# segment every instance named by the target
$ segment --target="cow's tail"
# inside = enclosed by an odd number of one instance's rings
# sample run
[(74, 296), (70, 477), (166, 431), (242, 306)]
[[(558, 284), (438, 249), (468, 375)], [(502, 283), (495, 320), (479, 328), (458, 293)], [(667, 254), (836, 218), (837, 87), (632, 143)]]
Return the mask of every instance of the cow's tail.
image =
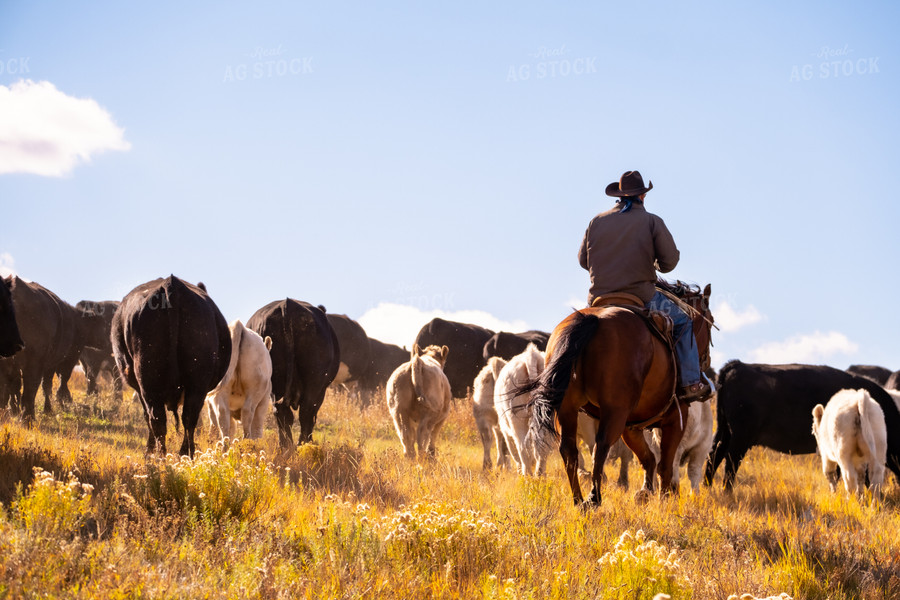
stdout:
[(425, 403), (426, 399), (424, 388), (425, 375), (424, 368), (424, 362), (419, 355), (419, 346), (416, 344), (411, 352), (410, 367), (412, 383), (415, 395), (419, 402)]
[(227, 370), (217, 386), (217, 392), (219, 387), (233, 382), (236, 374), (239, 357), (239, 350), (245, 327), (241, 321), (236, 320), (234, 326), (230, 333), (231, 341), (231, 352)]
[[(169, 360), (169, 368), (174, 381), (181, 381), (180, 370), (178, 362), (179, 332), (180, 328), (179, 319), (180, 315), (178, 309), (181, 303), (176, 299), (179, 293), (183, 294), (187, 291), (184, 285), (174, 275), (170, 275), (157, 292), (160, 296), (159, 301), (160, 310), (164, 311), (168, 318), (170, 336), (169, 340), (170, 346), (168, 354)], [(180, 420), (178, 416), (178, 407), (183, 402), (184, 394), (183, 389), (178, 396), (171, 399), (168, 408), (172, 412), (176, 432), (180, 432)]]
[(284, 395), (278, 402), (285, 402), (289, 407), (294, 399), (293, 388), (294, 370), (295, 372), (294, 342), (295, 338), (293, 328), (293, 321), (291, 314), (292, 300), (288, 297), (281, 306), (283, 338), (285, 347), (282, 349), (284, 360)]
[(555, 332), (556, 342), (551, 359), (539, 377), (530, 384), (518, 389), (516, 393), (533, 391), (532, 401), (533, 413), (530, 425), (533, 439), (540, 439), (542, 432), (549, 432), (553, 439), (558, 439), (557, 416), (570, 382), (573, 371), (586, 346), (596, 333), (600, 323), (596, 315), (577, 312), (563, 330)]
[(867, 391), (862, 391), (858, 398), (857, 405), (860, 422), (861, 443), (859, 448), (865, 459), (870, 473), (875, 464), (876, 458), (875, 454), (876, 442), (875, 434), (872, 428), (871, 420), (878, 417), (877, 412), (872, 409), (873, 401)]

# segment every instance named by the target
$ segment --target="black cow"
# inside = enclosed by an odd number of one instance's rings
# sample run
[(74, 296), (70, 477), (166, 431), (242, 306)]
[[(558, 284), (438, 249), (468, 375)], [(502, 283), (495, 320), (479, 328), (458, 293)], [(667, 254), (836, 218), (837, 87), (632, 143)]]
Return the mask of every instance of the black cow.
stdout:
[(429, 345), (448, 346), (450, 353), (443, 369), (450, 383), (453, 396), (459, 398), (465, 397), (482, 367), (486, 364), (483, 354), (484, 344), (495, 334), (491, 330), (475, 325), (434, 318), (421, 328), (414, 342), (421, 348), (425, 348)]
[(386, 343), (373, 338), (368, 338), (370, 359), (368, 368), (360, 379), (361, 402), (365, 405), (370, 404), (375, 393), (380, 389), (384, 389), (389, 378), (397, 367), (410, 360), (410, 351), (393, 344)]
[(340, 363), (339, 370), (331, 385), (345, 384), (359, 381), (369, 366), (369, 347), (368, 336), (360, 324), (346, 315), (327, 313), (326, 317), (338, 340)]
[(761, 445), (783, 453), (807, 454), (816, 452), (817, 444), (812, 432), (812, 410), (818, 404), (825, 405), (834, 394), (842, 389), (866, 389), (883, 410), (888, 434), (887, 466), (900, 480), (900, 414), (892, 398), (880, 385), (868, 378), (827, 366), (745, 364), (735, 359), (721, 368), (718, 378), (717, 411), (717, 429), (706, 469), (706, 484), (710, 486), (721, 460), (725, 460), (724, 487), (729, 490), (733, 488), (736, 473), (744, 456), (751, 447)]
[(846, 371), (855, 375), (861, 375), (869, 378), (883, 386), (886, 384), (891, 375), (891, 371), (884, 367), (873, 365), (851, 365), (846, 370)]
[(50, 397), (53, 375), (69, 348), (74, 328), (74, 324), (64, 302), (49, 290), (35, 282), (27, 282), (16, 276), (12, 276), (3, 282), (10, 292), (18, 328), (25, 347), (12, 357), (3, 359), (4, 364), (0, 371), (2, 395), (0, 403), (5, 404), (9, 397), (19, 398), (24, 422), (29, 423), (34, 420), (35, 413), (34, 406), (37, 390), (44, 381), (45, 412), (51, 412)]
[(491, 357), (496, 356), (508, 361), (524, 351), (529, 343), (534, 343), (540, 351), (545, 351), (550, 335), (543, 331), (531, 330), (521, 333), (497, 332), (486, 342), (483, 348), (483, 357), (486, 364)]
[(100, 302), (82, 301), (75, 305), (86, 325), (82, 330), (84, 344), (80, 357), (80, 361), (85, 373), (87, 381), (87, 395), (94, 395), (98, 393), (98, 380), (101, 374), (105, 372), (109, 375), (113, 383), (114, 396), (117, 400), (122, 401), (122, 386), (121, 377), (115, 364), (110, 337), (113, 316), (120, 303), (116, 301), (104, 301)]
[(193, 457), (195, 449), (194, 434), (207, 393), (217, 385), (227, 370), (231, 354), (231, 335), (224, 317), (201, 283), (197, 287), (172, 275), (164, 279), (158, 279), (142, 284), (127, 294), (114, 314), (111, 329), (111, 340), (117, 366), (126, 382), (137, 391), (143, 406), (149, 430), (147, 446), (149, 452), (156, 450), (166, 454), (165, 440), (167, 425), (166, 408), (177, 414), (178, 405), (182, 405), (181, 419), (185, 432), (179, 454)]
[(11, 293), (11, 281), (9, 280), (0, 278), (0, 358), (10, 357), (24, 348), (24, 343), (21, 337), (17, 324), (15, 314), (15, 309)]
[[(84, 318), (80, 311), (66, 302), (62, 302), (61, 309), (65, 316), (64, 321), (70, 324), (71, 333), (68, 337), (69, 341), (68, 347), (61, 360), (54, 368), (52, 372), (45, 376), (43, 384), (45, 399), (45, 411), (50, 413), (48, 400), (52, 391), (52, 383), (54, 374), (59, 377), (59, 386), (56, 392), (56, 399), (59, 404), (63, 405), (72, 401), (72, 396), (68, 387), (68, 383), (74, 368), (78, 363), (87, 337), (91, 336), (91, 329), (95, 328), (93, 321), (97, 320), (91, 317)], [(106, 336), (110, 335), (107, 329)]]
[(294, 419), (293, 410), (298, 410), (298, 418), (300, 425), (299, 443), (311, 442), (318, 411), (324, 399), (326, 391), (338, 372), (340, 361), (339, 342), (322, 308), (289, 298), (285, 300), (273, 301), (260, 309), (247, 321), (247, 327), (264, 337), (270, 336), (274, 342), (271, 350), (272, 366), (272, 392), (276, 399), (275, 408), (281, 447), (289, 447), (293, 444), (291, 430)]

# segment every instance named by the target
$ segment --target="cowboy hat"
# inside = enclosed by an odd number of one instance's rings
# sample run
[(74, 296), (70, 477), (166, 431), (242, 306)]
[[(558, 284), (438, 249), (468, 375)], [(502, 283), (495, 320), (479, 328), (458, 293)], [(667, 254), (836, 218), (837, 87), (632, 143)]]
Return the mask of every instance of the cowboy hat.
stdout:
[(621, 197), (638, 196), (645, 193), (653, 188), (652, 180), (649, 183), (649, 187), (644, 187), (644, 183), (641, 174), (637, 171), (628, 171), (623, 174), (618, 182), (613, 182), (606, 187), (605, 195), (616, 197)]

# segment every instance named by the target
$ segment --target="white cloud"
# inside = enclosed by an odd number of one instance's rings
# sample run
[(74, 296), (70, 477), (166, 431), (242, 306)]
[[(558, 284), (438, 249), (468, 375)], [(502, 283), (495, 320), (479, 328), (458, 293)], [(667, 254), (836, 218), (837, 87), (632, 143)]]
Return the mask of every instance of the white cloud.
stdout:
[(797, 363), (813, 364), (825, 362), (835, 355), (851, 355), (858, 351), (858, 345), (850, 340), (843, 334), (835, 331), (825, 333), (817, 332), (807, 335), (798, 335), (781, 342), (774, 342), (762, 345), (750, 353), (753, 361), (770, 364)]
[(8, 87), (0, 85), (0, 174), (13, 173), (26, 173), (55, 177), (67, 175), (81, 162), (89, 162), (92, 156), (108, 150), (128, 151), (132, 145), (124, 139), (124, 130), (116, 125), (110, 114), (93, 99), (72, 97), (58, 90), (48, 81), (34, 82), (30, 80), (21, 80)]
[(731, 306), (728, 302), (723, 300), (717, 303), (716, 308), (712, 310), (715, 322), (722, 332), (733, 332), (766, 319), (755, 307), (751, 305), (739, 312)]
[(392, 303), (380, 303), (375, 307), (368, 310), (357, 320), (365, 330), (368, 336), (385, 342), (408, 348), (412, 346), (419, 331), (427, 322), (436, 317), (459, 322), (475, 324), (496, 331), (505, 331), (518, 332), (528, 330), (528, 326), (522, 321), (504, 321), (486, 312), (475, 310), (452, 311), (433, 310), (425, 311), (411, 306)]
[(0, 254), (0, 277), (6, 277), (17, 274), (15, 270), (14, 260), (11, 254), (5, 252)]

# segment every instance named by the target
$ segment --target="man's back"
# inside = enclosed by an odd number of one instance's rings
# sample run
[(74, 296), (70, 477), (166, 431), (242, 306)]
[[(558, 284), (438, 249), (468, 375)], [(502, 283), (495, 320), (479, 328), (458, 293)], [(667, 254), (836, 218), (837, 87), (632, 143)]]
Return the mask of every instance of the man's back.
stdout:
[(656, 271), (669, 272), (677, 265), (680, 255), (671, 234), (661, 218), (646, 211), (640, 201), (634, 201), (629, 211), (621, 212), (619, 206), (598, 215), (589, 224), (579, 252), (580, 265), (589, 271), (591, 277), (590, 302), (600, 295), (615, 292), (627, 292), (637, 296), (647, 303), (652, 299), (655, 292)]

